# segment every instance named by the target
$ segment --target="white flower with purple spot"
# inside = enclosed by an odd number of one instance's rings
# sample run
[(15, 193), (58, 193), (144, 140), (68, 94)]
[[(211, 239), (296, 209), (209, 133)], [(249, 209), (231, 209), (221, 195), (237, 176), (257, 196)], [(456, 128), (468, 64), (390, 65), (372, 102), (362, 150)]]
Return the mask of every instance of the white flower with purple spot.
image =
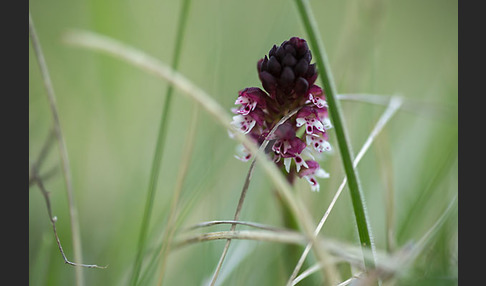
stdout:
[(247, 115), (235, 115), (237, 116), (233, 116), (233, 120), (230, 124), (238, 130), (245, 134), (249, 133), (252, 129), (255, 126), (256, 122), (251, 116)]
[(324, 129), (326, 129), (327, 130), (332, 128), (333, 127), (329, 118), (328, 117), (324, 117), (321, 121), (324, 127)]
[(324, 94), (321, 88), (315, 85), (309, 89), (308, 100), (314, 104), (317, 108), (326, 108), (328, 107), (327, 102), (324, 98)]
[(246, 162), (250, 160), (252, 156), (248, 149), (246, 148), (241, 144), (238, 144), (236, 150), (236, 155), (234, 155), (234, 157), (241, 161)]
[(316, 161), (311, 160), (307, 161), (306, 162), (308, 167), (299, 172), (298, 171), (298, 176), (302, 178), (303, 178), (309, 182), (312, 191), (317, 192), (320, 190), (320, 186), (318, 182), (317, 181), (316, 177), (323, 178), (328, 178), (331, 176), (326, 171), (322, 169)]
[(256, 101), (252, 101), (250, 98), (239, 96), (235, 103), (236, 104), (240, 104), (242, 105), (239, 109), (235, 108), (231, 110), (235, 113), (238, 113), (243, 115), (247, 115), (252, 111), (254, 110), (257, 104), (257, 102)]
[(294, 161), (296, 165), (296, 169), (298, 173), (300, 171), (302, 167), (308, 168), (308, 166), (301, 156), (297, 155), (294, 157), (290, 157), (284, 158), (284, 165), (287, 172), (290, 173), (290, 168), (292, 161)]
[(313, 114), (308, 115), (310, 116), (304, 117), (296, 118), (296, 126), (299, 127), (303, 126), (305, 123), (306, 127), (306, 133), (308, 134), (312, 134), (315, 132), (314, 129), (323, 132), (325, 132), (324, 126), (322, 122)]
[(311, 135), (306, 135), (306, 142), (308, 146), (312, 146), (313, 149), (320, 153), (331, 150), (331, 146), (329, 142), (325, 139), (323, 135), (319, 135), (313, 134)]
[(240, 104), (241, 106), (238, 108), (233, 108), (232, 111), (237, 114), (247, 115), (258, 107), (261, 109), (266, 109), (266, 99), (267, 95), (259, 88), (247, 88), (239, 92), (239, 96), (235, 102), (236, 105)]
[(313, 104), (319, 108), (323, 108), (328, 106), (326, 101), (321, 98), (314, 96), (311, 94), (309, 94), (309, 99)]

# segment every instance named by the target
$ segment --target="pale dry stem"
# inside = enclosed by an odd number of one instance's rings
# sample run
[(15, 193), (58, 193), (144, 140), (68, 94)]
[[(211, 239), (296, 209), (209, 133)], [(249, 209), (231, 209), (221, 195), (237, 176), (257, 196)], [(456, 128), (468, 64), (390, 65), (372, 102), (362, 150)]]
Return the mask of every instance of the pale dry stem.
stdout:
[(57, 232), (56, 225), (57, 217), (52, 215), (52, 211), (49, 196), (49, 192), (45, 188), (43, 184), (41, 179), (37, 176), (37, 172), (35, 168), (34, 168), (32, 176), (33, 176), (33, 180), (39, 188), (45, 200), (50, 221), (52, 225), (55, 237), (57, 244), (62, 256), (65, 263), (72, 266), (76, 266), (88, 268), (93, 268), (104, 269), (108, 266), (100, 266), (93, 264), (92, 265), (72, 262), (68, 260), (63, 250), (60, 239)]

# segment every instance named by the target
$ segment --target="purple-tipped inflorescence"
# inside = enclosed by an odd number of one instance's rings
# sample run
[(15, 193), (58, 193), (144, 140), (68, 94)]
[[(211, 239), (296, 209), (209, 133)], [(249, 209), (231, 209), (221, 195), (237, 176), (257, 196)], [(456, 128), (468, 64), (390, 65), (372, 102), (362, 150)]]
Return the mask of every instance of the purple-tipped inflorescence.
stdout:
[[(267, 56), (259, 60), (257, 66), (258, 74), (264, 90), (256, 87), (246, 88), (240, 91), (235, 103), (238, 107), (231, 109), (234, 114), (232, 124), (238, 131), (249, 135), (257, 144), (261, 145), (266, 138), (270, 141), (267, 149), (276, 164), (286, 170), (289, 180), (292, 181), (295, 176), (306, 179), (310, 184), (313, 191), (319, 191), (319, 185), (315, 177), (326, 178), (330, 175), (321, 168), (315, 159), (321, 153), (332, 150), (328, 140), (327, 130), (332, 127), (328, 116), (327, 105), (324, 92), (320, 87), (314, 84), (317, 78), (318, 74), (315, 64), (311, 64), (312, 55), (305, 40), (297, 37), (293, 37), (279, 46), (274, 45)], [(272, 137), (267, 138), (270, 131), (274, 128), (278, 121), (291, 111), (300, 107), (299, 111), (278, 127)], [(235, 157), (243, 161), (248, 161), (252, 156), (245, 147), (240, 144)]]

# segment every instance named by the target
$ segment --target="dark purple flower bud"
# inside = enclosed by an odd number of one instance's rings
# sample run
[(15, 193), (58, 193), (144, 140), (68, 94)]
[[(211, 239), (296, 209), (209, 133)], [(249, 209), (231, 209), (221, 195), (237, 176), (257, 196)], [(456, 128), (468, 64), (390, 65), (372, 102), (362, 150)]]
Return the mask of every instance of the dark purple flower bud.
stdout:
[(265, 71), (264, 71), (259, 74), (260, 79), (262, 83), (263, 88), (269, 93), (272, 98), (275, 98), (276, 91), (277, 87), (277, 82), (274, 76), (272, 76), (269, 72)]
[(312, 54), (310, 50), (306, 52), (303, 57), (305, 59), (309, 62), (312, 60)]
[(294, 69), (296, 76), (300, 76), (305, 75), (307, 71), (309, 66), (309, 62), (305, 59), (301, 59), (297, 64)]
[(296, 37), (292, 37), (288, 42), (292, 44), (296, 49), (299, 53), (301, 55), (302, 55), (306, 52), (309, 51), (307, 44), (307, 42), (303, 39)]
[[(312, 57), (311, 53), (305, 40), (297, 37), (293, 37), (289, 40), (284, 42), (279, 46), (274, 45), (267, 56), (266, 56), (258, 62), (258, 67), (259, 77), (262, 82), (263, 88), (269, 93), (271, 97), (277, 100), (279, 104), (284, 104), (301, 99), (307, 100), (307, 92), (309, 87), (312, 86), (317, 78), (317, 71), (314, 64), (310, 64)], [(268, 77), (269, 73), (273, 78)]]
[(305, 96), (305, 95), (308, 90), (308, 82), (304, 78), (300, 77), (296, 80), (294, 89), (296, 94), (299, 96)]
[(297, 62), (297, 61), (293, 55), (289, 53), (287, 53), (282, 60), (282, 65), (287, 66), (293, 67)]
[(267, 65), (268, 63), (268, 59), (266, 55), (264, 58), (259, 61), (257, 65), (258, 67), (258, 72), (263, 71), (268, 69)]
[(317, 78), (318, 75), (317, 70), (315, 64), (310, 64), (308, 68), (305, 75), (305, 78), (308, 80), (309, 86), (312, 86)]
[(275, 54), (278, 60), (282, 60), (286, 53), (285, 54), (285, 49), (281, 46), (279, 46), (276, 51)]
[(275, 56), (271, 56), (268, 62), (267, 67), (268, 71), (273, 75), (278, 77), (280, 74), (282, 67), (280, 63), (278, 61)]
[(285, 50), (287, 54), (291, 54), (292, 56), (296, 56), (296, 51), (295, 47), (287, 43), (285, 46)]
[(289, 86), (292, 85), (295, 79), (295, 76), (293, 71), (291, 67), (285, 66), (281, 74), (279, 82), (284, 88)]
[(274, 44), (272, 48), (269, 52), (269, 57), (274, 56), (277, 49), (277, 46), (275, 45)]

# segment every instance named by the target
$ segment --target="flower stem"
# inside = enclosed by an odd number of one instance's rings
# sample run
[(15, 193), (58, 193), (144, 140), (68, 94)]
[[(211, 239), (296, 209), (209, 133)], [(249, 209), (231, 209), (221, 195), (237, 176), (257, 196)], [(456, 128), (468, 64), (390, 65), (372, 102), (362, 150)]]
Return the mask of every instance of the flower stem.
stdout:
[[(278, 192), (274, 190), (275, 197), (280, 207), (283, 222), (283, 226), (287, 229), (295, 231), (299, 231), (299, 227), (297, 219), (291, 210), (287, 203)], [(304, 250), (304, 246), (294, 244), (290, 244), (285, 246), (285, 250), (283, 252), (283, 262), (286, 273), (292, 273), (296, 261), (299, 261), (300, 255)], [(302, 286), (307, 285), (317, 285), (318, 283), (315, 279), (315, 275), (310, 279), (306, 280), (301, 283)], [(325, 272), (323, 279), (327, 282), (331, 282), (330, 279), (325, 276)], [(334, 279), (337, 281), (337, 275)], [(332, 273), (337, 274), (337, 271)], [(302, 263), (306, 265), (306, 262)]]
[[(349, 186), (359, 237), (363, 251), (368, 247), (374, 254), (374, 245), (369, 225), (362, 192), (357, 171), (353, 166), (353, 155), (346, 132), (339, 101), (336, 100), (337, 92), (328, 61), (326, 52), (322, 41), (319, 36), (317, 25), (309, 4), (307, 0), (296, 0), (297, 7), (306, 31), (309, 37), (309, 42), (316, 60), (317, 68), (321, 73), (321, 77), (330, 111), (330, 115), (334, 126), (339, 149), (341, 154), (342, 160)], [(375, 262), (376, 258), (373, 254), (373, 260), (364, 259), (366, 270), (370, 270), (375, 268)]]
[[(148, 189), (146, 202), (139, 239), (137, 252), (131, 279), (130, 285), (136, 285), (140, 273), (146, 241), (146, 238), (152, 210), (158, 178), (162, 155), (164, 148), (167, 131), (167, 125), (171, 103), (173, 90), (173, 85), (169, 85), (167, 89), (163, 110), (161, 116), (157, 140), (155, 148), (155, 153), (153, 159), (149, 184)], [(181, 49), (184, 36), (184, 32), (187, 21), (187, 17), (191, 0), (185, 0), (182, 5), (174, 51), (172, 67), (176, 71), (179, 63)]]

